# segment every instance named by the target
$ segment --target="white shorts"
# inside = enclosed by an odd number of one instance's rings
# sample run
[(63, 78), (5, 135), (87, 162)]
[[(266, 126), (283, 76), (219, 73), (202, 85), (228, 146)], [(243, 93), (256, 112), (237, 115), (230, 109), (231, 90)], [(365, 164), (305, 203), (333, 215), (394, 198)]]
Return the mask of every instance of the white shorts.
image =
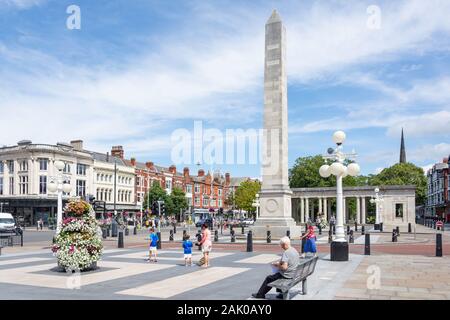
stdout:
[(192, 254), (184, 254), (184, 259), (192, 259)]
[(157, 251), (157, 247), (152, 247), (152, 246), (148, 249), (152, 252), (156, 252)]
[(203, 253), (207, 253), (211, 252), (212, 246), (204, 246), (203, 248), (202, 246), (202, 251)]

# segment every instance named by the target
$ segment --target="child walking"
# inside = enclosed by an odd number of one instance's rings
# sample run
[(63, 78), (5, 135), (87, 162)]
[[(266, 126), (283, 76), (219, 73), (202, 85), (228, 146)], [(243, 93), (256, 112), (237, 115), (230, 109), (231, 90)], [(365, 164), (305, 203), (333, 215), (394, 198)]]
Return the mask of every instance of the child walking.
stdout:
[(192, 250), (193, 244), (190, 239), (190, 237), (187, 233), (182, 244), (184, 250), (184, 254), (185, 266), (192, 266)]
[(149, 236), (150, 242), (149, 253), (149, 257), (148, 262), (152, 262), (152, 255), (154, 258), (154, 262), (157, 262), (157, 244), (159, 240), (158, 236), (155, 232), (155, 228), (151, 228), (151, 232)]
[(302, 258), (305, 258), (307, 253), (313, 253), (315, 258), (317, 255), (316, 240), (316, 236), (314, 232), (314, 227), (311, 225), (308, 226), (308, 231), (305, 235), (300, 238), (300, 240), (306, 238), (306, 242), (304, 246), (304, 253), (302, 254)]

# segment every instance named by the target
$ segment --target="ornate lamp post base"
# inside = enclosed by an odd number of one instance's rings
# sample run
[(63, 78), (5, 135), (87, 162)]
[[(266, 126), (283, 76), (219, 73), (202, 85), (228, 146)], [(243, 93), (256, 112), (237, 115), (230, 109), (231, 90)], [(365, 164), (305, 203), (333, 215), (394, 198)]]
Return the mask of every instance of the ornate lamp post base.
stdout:
[(347, 241), (341, 242), (343, 241), (332, 241), (330, 247), (330, 254), (331, 258), (329, 259), (332, 261), (348, 261), (349, 259), (349, 246)]

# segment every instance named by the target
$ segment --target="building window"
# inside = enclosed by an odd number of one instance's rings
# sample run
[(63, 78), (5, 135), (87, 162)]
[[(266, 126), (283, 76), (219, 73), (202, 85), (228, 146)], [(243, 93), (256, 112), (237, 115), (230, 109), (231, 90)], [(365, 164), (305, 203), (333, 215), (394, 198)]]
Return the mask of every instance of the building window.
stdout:
[(204, 198), (203, 201), (203, 206), (206, 207), (208, 206), (208, 202), (209, 202), (207, 198)]
[(8, 169), (9, 173), (14, 173), (14, 160), (9, 160), (7, 161)]
[(222, 196), (222, 189), (219, 188), (218, 191), (218, 195), (221, 196)]
[(187, 186), (186, 184), (186, 193), (192, 193), (192, 185), (188, 184)]
[(141, 177), (137, 177), (136, 180), (136, 186), (140, 186), (141, 184), (141, 180), (142, 178)]
[(168, 179), (166, 179), (165, 184), (165, 188), (171, 190), (172, 188), (172, 181)]
[(19, 169), (21, 172), (25, 172), (28, 171), (28, 161), (26, 160), (21, 160), (19, 163)]
[(218, 202), (218, 206), (221, 207), (222, 207), (222, 199), (219, 199)]
[(27, 195), (28, 193), (28, 176), (20, 176), (19, 179), (19, 193), (22, 195)]
[(77, 175), (83, 176), (87, 176), (86, 175), (87, 166), (83, 164), (77, 164)]
[(403, 218), (403, 204), (396, 204), (395, 207), (395, 212), (396, 218)]
[(71, 169), (70, 164), (67, 163), (66, 162), (63, 170), (63, 173), (70, 173), (71, 171)]
[(14, 195), (15, 191), (14, 193), (14, 177), (10, 177), (9, 182), (9, 193), (10, 195)]
[(200, 205), (200, 198), (199, 197), (195, 197), (194, 202), (195, 205), (198, 206)]
[(84, 180), (77, 180), (76, 185), (76, 195), (80, 197), (85, 197), (86, 193), (86, 181)]
[(40, 176), (39, 179), (39, 194), (47, 194), (47, 176)]
[(4, 172), (4, 163), (2, 162), (0, 162), (0, 174), (3, 174)]
[(194, 189), (196, 194), (200, 193), (200, 186), (197, 184), (195, 184), (195, 189)]
[(40, 172), (41, 171), (47, 171), (48, 169), (48, 159), (39, 159)]
[(3, 177), (0, 177), (0, 195), (3, 195)]

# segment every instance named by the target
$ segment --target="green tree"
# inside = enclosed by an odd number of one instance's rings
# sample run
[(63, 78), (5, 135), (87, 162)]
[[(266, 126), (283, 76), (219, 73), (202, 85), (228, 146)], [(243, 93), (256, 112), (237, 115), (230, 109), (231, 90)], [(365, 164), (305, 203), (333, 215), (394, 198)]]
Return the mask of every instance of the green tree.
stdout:
[(244, 210), (248, 212), (254, 212), (256, 208), (252, 206), (253, 202), (256, 198), (256, 194), (260, 191), (261, 185), (259, 181), (253, 181), (249, 180), (241, 183), (236, 190), (235, 195), (235, 203), (237, 208)]
[[(319, 169), (325, 162), (321, 155), (315, 155), (317, 156), (300, 157), (297, 159), (294, 165), (289, 171), (290, 188), (303, 188), (326, 187), (332, 187), (336, 186), (336, 177), (332, 175), (330, 177), (326, 178), (321, 177), (319, 173)], [(360, 186), (367, 185), (368, 181), (368, 177), (362, 176), (354, 177), (348, 176), (343, 179), (343, 186)]]
[(184, 210), (188, 208), (188, 202), (185, 193), (181, 188), (175, 187), (172, 190), (171, 194), (169, 197), (170, 201), (169, 205), (169, 209), (167, 205), (166, 206), (168, 209), (169, 214), (172, 214), (179, 215), (181, 210)]
[(427, 180), (425, 175), (423, 169), (411, 163), (399, 163), (387, 168), (383, 169), (379, 174), (369, 177), (369, 184), (373, 186), (392, 185), (416, 185), (416, 205), (420, 205), (425, 203), (426, 195), (427, 184)]
[(171, 201), (170, 200), (168, 201), (169, 197), (166, 192), (160, 185), (159, 181), (154, 181), (152, 186), (149, 191), (145, 196), (143, 207), (144, 209), (149, 208), (151, 209), (153, 201), (154, 202), (160, 200), (164, 201), (166, 204), (166, 213), (167, 211), (167, 206), (171, 204), (167, 202)]

